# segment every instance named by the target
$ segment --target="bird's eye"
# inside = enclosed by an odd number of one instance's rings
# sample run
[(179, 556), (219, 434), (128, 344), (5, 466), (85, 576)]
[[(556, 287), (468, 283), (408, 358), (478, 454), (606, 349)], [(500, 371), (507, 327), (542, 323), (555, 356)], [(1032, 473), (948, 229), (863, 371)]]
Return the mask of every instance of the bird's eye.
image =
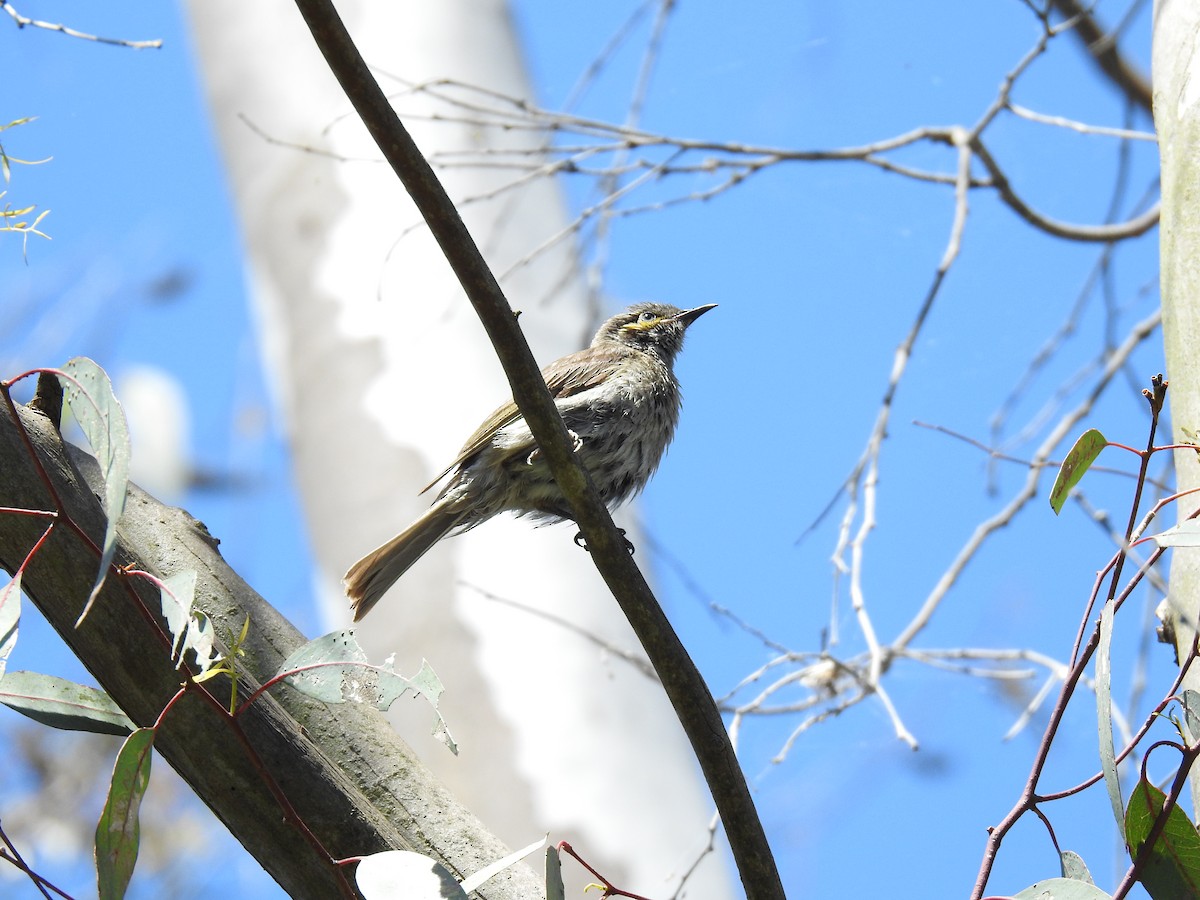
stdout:
[(638, 321), (644, 323), (652, 321), (658, 318), (654, 313), (647, 311), (643, 311), (639, 316)]

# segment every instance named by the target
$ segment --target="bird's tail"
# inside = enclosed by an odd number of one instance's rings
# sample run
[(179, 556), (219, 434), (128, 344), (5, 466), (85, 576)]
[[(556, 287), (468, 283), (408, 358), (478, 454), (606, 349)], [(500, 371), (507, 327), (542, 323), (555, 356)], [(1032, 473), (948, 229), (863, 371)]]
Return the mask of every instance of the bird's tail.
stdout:
[(347, 595), (350, 599), (355, 621), (361, 620), (401, 576), (436, 543), (459, 523), (463, 515), (462, 509), (453, 509), (451, 503), (442, 501), (435, 504), (411, 526), (352, 565), (343, 579)]

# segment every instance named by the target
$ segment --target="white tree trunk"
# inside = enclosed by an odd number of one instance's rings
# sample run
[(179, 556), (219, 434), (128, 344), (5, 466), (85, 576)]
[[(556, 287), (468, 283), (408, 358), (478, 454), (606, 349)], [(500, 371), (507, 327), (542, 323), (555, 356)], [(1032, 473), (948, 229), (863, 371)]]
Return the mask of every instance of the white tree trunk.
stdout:
[[(1200, 429), (1200, 249), (1200, 55), (1200, 5), (1182, 0), (1158, 0), (1155, 5), (1152, 70), (1155, 120), (1161, 158), (1162, 210), (1160, 227), (1163, 324), (1171, 414), (1175, 442), (1191, 441)], [(1173, 636), (1179, 660), (1187, 658), (1200, 616), (1200, 552), (1178, 548), (1172, 555), (1169, 596), (1159, 611), (1168, 634)], [(1200, 488), (1200, 463), (1192, 450), (1175, 452), (1178, 491)], [(1187, 496), (1176, 505), (1180, 519), (1189, 516), (1200, 504), (1196, 496)], [(1200, 674), (1193, 665), (1183, 685), (1200, 691)], [(1200, 785), (1194, 776), (1191, 781), (1193, 808), (1200, 809)]]
[[(353, 160), (380, 158), (287, 0), (192, 0), (190, 7), (198, 53), (245, 238), (266, 363), (292, 440), (295, 470), (316, 560), (319, 589), (332, 623), (349, 619), (339, 577), (353, 560), (411, 522), (429, 502), (416, 493), (450, 458), (479, 421), (508, 396), (506, 383), (475, 317), (436, 246), (422, 227), (400, 236), (419, 217), (395, 177), (383, 163), (337, 160), (267, 141), (238, 116), (276, 140), (321, 148)], [(681, 730), (658, 685), (569, 628), (493, 599), (497, 597), (568, 620), (587, 634), (627, 651), (637, 645), (585, 553), (573, 547), (571, 526), (538, 529), (504, 519), (440, 545), (406, 575), (358, 630), (360, 639), (377, 660), (396, 649), (399, 669), (412, 671), (427, 657), (447, 686), (442, 708), (462, 749), (457, 760), (427, 736), (430, 718), (413, 708), (397, 720), (403, 734), (462, 800), (511, 845), (522, 845), (549, 831), (551, 840), (567, 839), (616, 881), (637, 892), (660, 895), (703, 849), (710, 808)], [(530, 95), (506, 7), (496, 0), (446, 0), (420, 5), (349, 0), (338, 6), (369, 64), (410, 81), (449, 77), (519, 96)], [(567, 248), (520, 269), (503, 284), (541, 361), (584, 345), (595, 324)], [(495, 271), (502, 271), (564, 225), (563, 201), (551, 182), (463, 209), (468, 224)], [(406, 122), (425, 151), (534, 143), (539, 137), (464, 125), (431, 124)], [(442, 175), (456, 199), (489, 193), (509, 178), (503, 172), (453, 170)], [(730, 897), (725, 862), (711, 860), (689, 885), (689, 897)], [(381, 76), (386, 92), (403, 89)]]

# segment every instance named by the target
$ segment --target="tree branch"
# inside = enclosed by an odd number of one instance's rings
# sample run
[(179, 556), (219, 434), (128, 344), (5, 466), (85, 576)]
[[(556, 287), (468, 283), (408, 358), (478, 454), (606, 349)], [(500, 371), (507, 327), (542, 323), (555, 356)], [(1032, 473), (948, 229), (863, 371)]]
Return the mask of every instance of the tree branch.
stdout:
[[(154, 745), (239, 840), (292, 897), (319, 900), (345, 895), (345, 884), (333, 860), (396, 848), (409, 848), (434, 857), (460, 875), (474, 873), (508, 851), (427, 772), (378, 710), (352, 703), (331, 707), (284, 687), (256, 700), (234, 724), (211, 704), (186, 697), (171, 709)], [(0, 402), (0, 508), (48, 509), (49, 492), (28, 450), (30, 445), (62, 504), (53, 531), (23, 573), (21, 587), (106, 690), (137, 724), (152, 724), (182, 683), (157, 618), (159, 592), (144, 580), (111, 573), (94, 608), (80, 629), (73, 626), (96, 574), (96, 552), (66, 524), (67, 518), (97, 542), (105, 532), (102, 477), (94, 458), (63, 442), (47, 417), (18, 407), (18, 422)], [(166, 507), (131, 484), (114, 564), (166, 575), (189, 569), (197, 570), (196, 604), (214, 621), (216, 635), (238, 634), (247, 615), (252, 619), (240, 670), (243, 688), (253, 689), (272, 676), (304, 637), (225, 565), (204, 527), (181, 510)], [(14, 572), (44, 531), (46, 519), (7, 514), (0, 529), (0, 567)], [(515, 866), (478, 892), (492, 900), (523, 900), (540, 895), (540, 882), (528, 868)], [(288, 816), (269, 788), (267, 778), (273, 780), (325, 853), (321, 853)], [(219, 693), (223, 678), (206, 684)], [(239, 724), (250, 751), (238, 739)]]
[(691, 742), (726, 829), (748, 898), (784, 898), (782, 884), (739, 764), (712, 696), (635, 564), (586, 472), (578, 464), (565, 428), (508, 303), (448, 196), (373, 77), (329, 0), (295, 0), (321, 52), (367, 128), (414, 201), (457, 276), (491, 340), (513, 390), (514, 399), (530, 427), (576, 517), (594, 561), (648, 654)]
[(1146, 74), (1133, 66), (1118, 50), (1115, 34), (1105, 32), (1093, 14), (1095, 4), (1085, 4), (1075, 0), (1052, 0), (1053, 4), (1066, 19), (1074, 21), (1073, 32), (1078, 36), (1097, 65), (1126, 97), (1148, 114), (1152, 112), (1153, 96), (1150, 81)]

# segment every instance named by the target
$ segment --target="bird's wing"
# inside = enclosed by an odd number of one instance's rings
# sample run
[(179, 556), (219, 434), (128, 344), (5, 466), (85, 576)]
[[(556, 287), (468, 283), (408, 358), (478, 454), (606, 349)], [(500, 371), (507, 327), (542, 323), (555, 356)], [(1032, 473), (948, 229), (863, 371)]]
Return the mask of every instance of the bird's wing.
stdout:
[[(615, 362), (623, 355), (621, 348), (601, 349), (592, 347), (561, 358), (545, 367), (541, 372), (551, 396), (556, 400), (572, 396), (600, 384)], [(467, 440), (457, 457), (430, 482), (420, 493), (425, 493), (454, 469), (487, 446), (498, 431), (520, 418), (521, 414), (514, 401), (508, 401), (493, 412)]]
[(459, 454), (449, 465), (436, 475), (430, 483), (422, 489), (421, 494), (425, 493), (466, 460), (487, 446), (497, 431), (521, 417), (515, 402), (509, 401), (494, 411), (467, 440)]

